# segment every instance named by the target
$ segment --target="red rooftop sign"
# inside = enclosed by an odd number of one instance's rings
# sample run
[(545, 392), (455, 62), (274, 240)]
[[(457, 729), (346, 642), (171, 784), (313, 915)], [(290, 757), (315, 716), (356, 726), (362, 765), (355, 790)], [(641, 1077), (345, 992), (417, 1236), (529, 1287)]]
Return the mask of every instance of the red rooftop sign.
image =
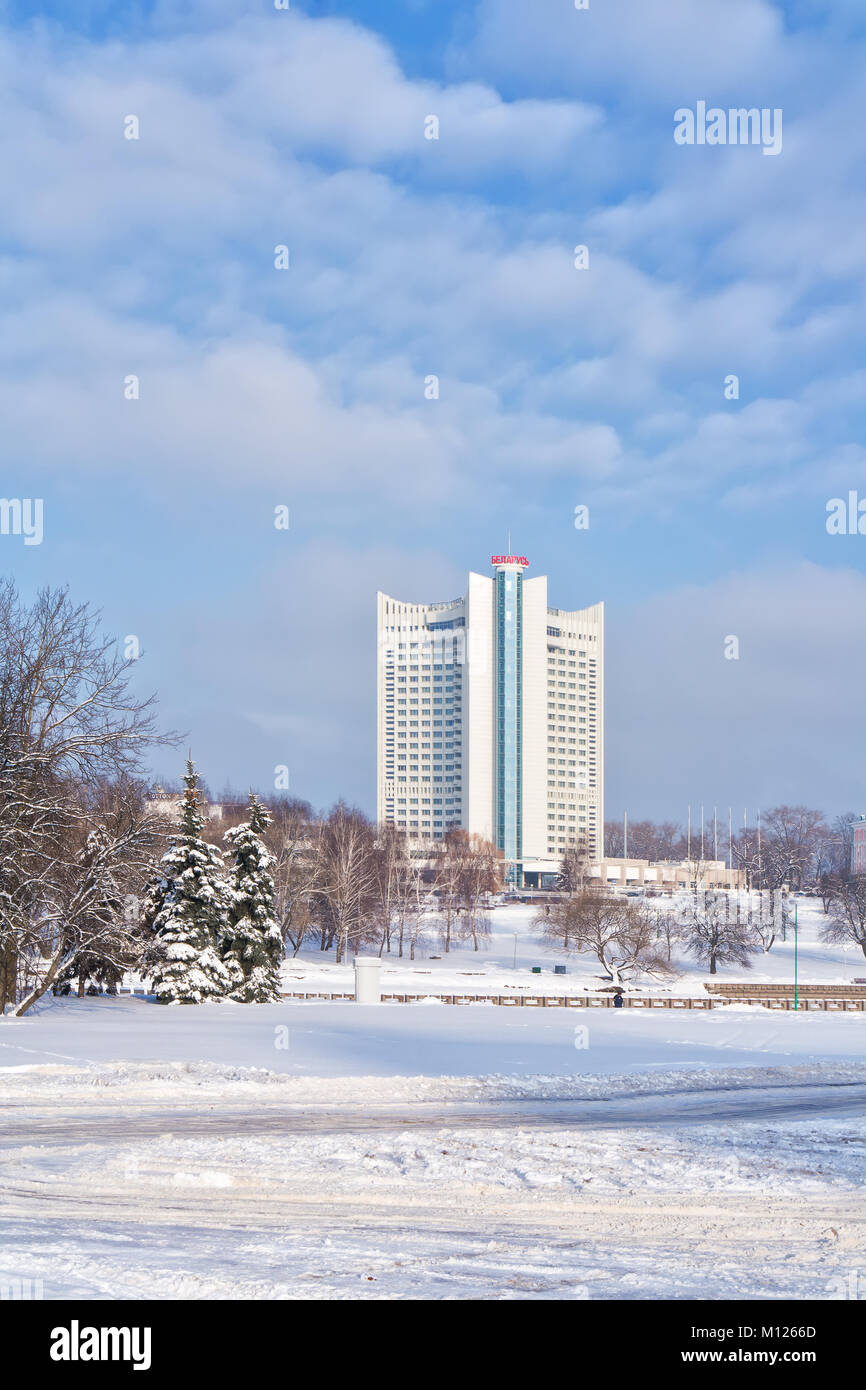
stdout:
[(529, 562), (527, 558), (523, 556), (505, 555), (495, 555), (491, 557), (491, 564), (496, 566), (505, 564), (516, 565), (527, 567), (529, 566)]

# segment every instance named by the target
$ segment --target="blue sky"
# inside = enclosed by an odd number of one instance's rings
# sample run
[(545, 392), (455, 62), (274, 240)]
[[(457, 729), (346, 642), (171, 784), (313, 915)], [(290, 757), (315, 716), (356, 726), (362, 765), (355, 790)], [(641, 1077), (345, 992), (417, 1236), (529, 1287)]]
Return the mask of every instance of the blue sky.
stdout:
[[(0, 536), (3, 563), (25, 589), (61, 581), (103, 608), (110, 631), (142, 641), (141, 687), (158, 689), (165, 722), (184, 729), (211, 787), (270, 785), (275, 764), (289, 765), (293, 790), (322, 806), (341, 795), (374, 809), (375, 590), (429, 600), (454, 598), (510, 534), (561, 607), (607, 602), (607, 813), (684, 817), (687, 802), (755, 807), (801, 799), (831, 812), (864, 808), (863, 703), (866, 536), (828, 536), (826, 501), (866, 487), (864, 444), (866, 212), (862, 102), (866, 16), (861, 0), (594, 0), (580, 13), (567, 0), (314, 4), (203, 0), (29, 4), (0, 0), (3, 217), (0, 227), (3, 495), (45, 498), (43, 545)], [(783, 110), (783, 150), (676, 145), (673, 112), (698, 103)], [(273, 530), (275, 505), (290, 506), (291, 530)], [(590, 506), (589, 531), (573, 529), (574, 505)], [(273, 269), (277, 244), (290, 246), (291, 269)], [(589, 270), (573, 268), (574, 245), (590, 247)], [(740, 637), (740, 661), (724, 660), (727, 635)], [(140, 377), (140, 399), (124, 400), (126, 375)], [(439, 116), (439, 140), (424, 140), (424, 118)], [(440, 377), (440, 399), (424, 400), (427, 375)], [(123, 139), (127, 115), (139, 117), (140, 139)], [(739, 376), (740, 399), (725, 400), (724, 379)], [(342, 675), (340, 650), (358, 673)]]

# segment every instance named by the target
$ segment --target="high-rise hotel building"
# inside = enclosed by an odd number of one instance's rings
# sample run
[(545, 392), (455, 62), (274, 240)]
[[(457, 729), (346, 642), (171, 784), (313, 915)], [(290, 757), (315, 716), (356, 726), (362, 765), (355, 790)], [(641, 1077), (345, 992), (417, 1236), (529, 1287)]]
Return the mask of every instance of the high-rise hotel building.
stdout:
[(466, 595), (446, 603), (412, 604), (378, 594), (378, 818), (404, 830), (419, 846), (439, 838), (449, 826), (458, 826), (492, 841), (502, 853), (512, 881), (531, 885), (556, 872), (567, 845), (584, 841), (594, 859), (602, 853), (604, 751), (603, 698), (603, 603), (572, 612), (548, 607), (547, 576), (527, 577), (528, 560), (522, 556), (492, 556), (493, 576), (470, 573)]

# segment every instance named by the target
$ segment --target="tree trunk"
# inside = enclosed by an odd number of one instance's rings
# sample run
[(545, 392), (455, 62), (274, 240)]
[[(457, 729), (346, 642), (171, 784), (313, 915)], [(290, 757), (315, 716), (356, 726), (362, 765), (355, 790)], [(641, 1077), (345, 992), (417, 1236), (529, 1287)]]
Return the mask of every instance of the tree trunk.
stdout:
[(65, 948), (61, 946), (56, 953), (41, 983), (32, 990), (15, 1010), (14, 1017), (22, 1017), (38, 999), (46, 992), (53, 982), (59, 970)]
[(4, 1007), (9, 1004), (14, 1006), (17, 1002), (18, 951), (16, 946), (10, 945), (4, 950), (2, 963), (3, 999)]

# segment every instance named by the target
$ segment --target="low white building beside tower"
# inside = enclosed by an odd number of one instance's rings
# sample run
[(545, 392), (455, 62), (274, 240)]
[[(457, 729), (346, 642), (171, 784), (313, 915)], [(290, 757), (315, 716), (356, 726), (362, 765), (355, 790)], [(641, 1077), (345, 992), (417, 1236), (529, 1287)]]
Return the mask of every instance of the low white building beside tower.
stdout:
[(493, 555), (493, 575), (469, 574), (466, 595), (445, 603), (412, 604), (378, 593), (378, 819), (401, 828), (418, 846), (436, 840), (452, 825), (491, 840), (501, 851), (513, 883), (532, 885), (557, 871), (567, 845), (584, 842), (594, 860), (603, 854), (604, 698), (604, 619), (602, 602), (576, 611), (548, 607), (547, 576), (527, 577), (528, 560), (523, 556)]

